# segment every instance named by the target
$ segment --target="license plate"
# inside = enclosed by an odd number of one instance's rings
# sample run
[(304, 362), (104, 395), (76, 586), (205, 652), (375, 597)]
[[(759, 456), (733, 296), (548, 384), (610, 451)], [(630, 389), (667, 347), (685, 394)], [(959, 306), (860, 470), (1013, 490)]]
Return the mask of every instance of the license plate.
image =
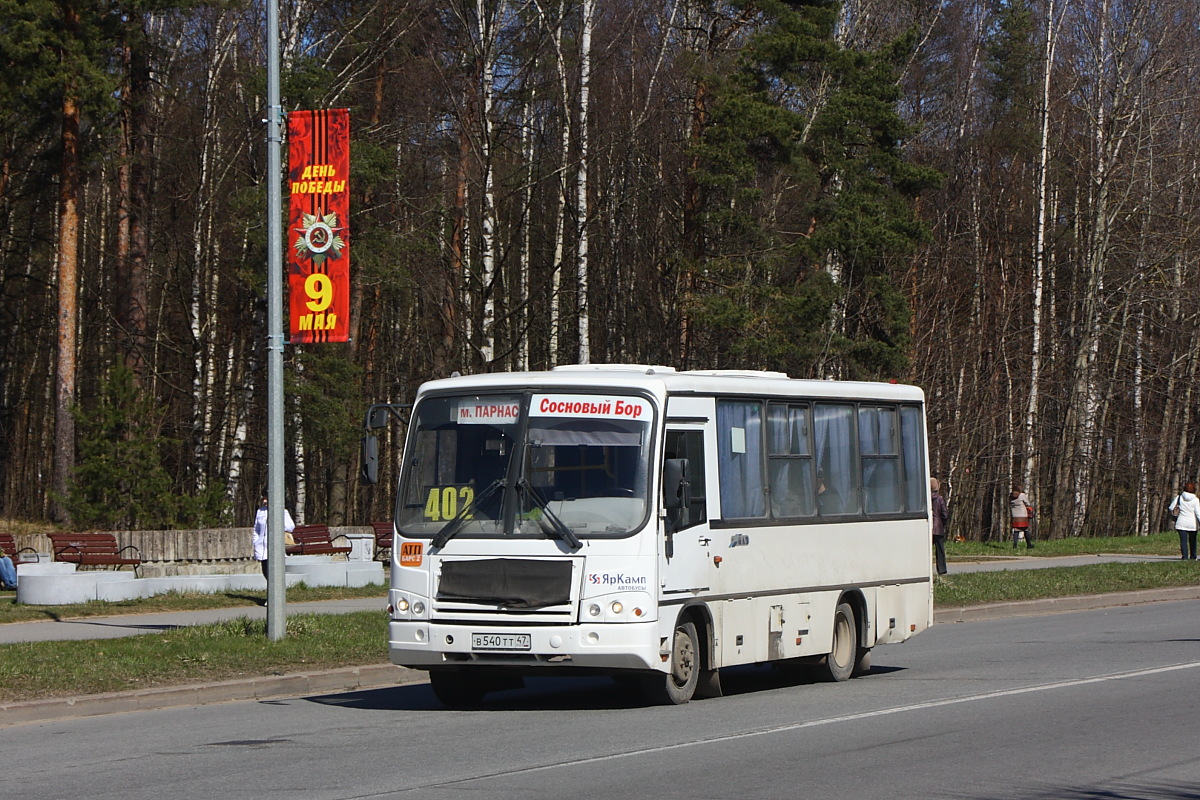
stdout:
[(500, 633), (471, 633), (471, 648), (475, 651), (531, 651), (531, 634)]

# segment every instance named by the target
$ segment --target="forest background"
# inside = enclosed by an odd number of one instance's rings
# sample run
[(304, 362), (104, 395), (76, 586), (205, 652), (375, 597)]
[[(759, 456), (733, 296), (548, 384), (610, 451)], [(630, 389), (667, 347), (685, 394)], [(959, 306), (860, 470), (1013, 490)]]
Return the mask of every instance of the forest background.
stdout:
[[(904, 381), (927, 391), (932, 465), (951, 499), (953, 532), (976, 540), (999, 536), (1012, 483), (1028, 486), (1045, 535), (1145, 534), (1168, 526), (1165, 507), (1182, 481), (1195, 478), (1200, 167), (1200, 5), (1193, 0), (449, 0), (283, 0), (283, 109), (349, 107), (352, 127), (351, 342), (287, 347), (287, 494), (296, 517), (340, 525), (386, 519), (400, 446), (385, 441), (379, 488), (359, 484), (357, 442), (368, 403), (411, 400), (420, 381), (449, 374), (612, 362), (787, 371), (793, 377)], [(114, 530), (248, 524), (266, 478), (266, 181), (265, 104), (264, 4), (246, 0), (0, 0), (0, 516)]]

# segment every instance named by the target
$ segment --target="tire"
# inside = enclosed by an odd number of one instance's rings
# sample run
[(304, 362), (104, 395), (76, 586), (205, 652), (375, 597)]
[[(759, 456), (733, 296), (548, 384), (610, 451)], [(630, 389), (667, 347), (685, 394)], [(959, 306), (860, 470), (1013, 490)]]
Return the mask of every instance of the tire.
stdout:
[(467, 670), (449, 670), (445, 671), (432, 671), (429, 675), (431, 688), (439, 701), (449, 709), (459, 709), (478, 708), (487, 692), (487, 686), (482, 675), (476, 675)]
[(858, 676), (870, 673), (872, 666), (872, 648), (860, 648), (859, 655), (853, 671), (853, 676)]
[(695, 624), (689, 620), (681, 620), (675, 627), (670, 660), (670, 671), (666, 673), (654, 672), (644, 676), (642, 680), (643, 693), (650, 702), (663, 705), (677, 705), (689, 702), (695, 693), (701, 670), (699, 640)]
[(836, 607), (833, 623), (833, 635), (831, 651), (825, 658), (822, 670), (823, 677), (834, 682), (844, 681), (851, 678), (859, 658), (858, 635), (854, 612), (848, 603), (842, 602)]

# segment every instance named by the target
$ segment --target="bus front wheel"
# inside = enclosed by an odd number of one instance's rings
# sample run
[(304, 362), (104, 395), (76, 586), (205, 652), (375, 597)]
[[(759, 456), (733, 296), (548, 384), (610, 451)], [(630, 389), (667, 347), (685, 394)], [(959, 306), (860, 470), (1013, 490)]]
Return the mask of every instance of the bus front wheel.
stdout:
[(650, 702), (661, 704), (683, 704), (689, 702), (695, 693), (701, 668), (698, 636), (695, 624), (690, 619), (677, 623), (674, 633), (670, 661), (670, 671), (666, 673), (655, 672), (644, 676), (642, 680), (643, 693)]
[(834, 614), (832, 648), (825, 660), (823, 672), (828, 679), (836, 682), (845, 681), (851, 677), (858, 662), (858, 636), (854, 612), (850, 604), (842, 602), (838, 605)]

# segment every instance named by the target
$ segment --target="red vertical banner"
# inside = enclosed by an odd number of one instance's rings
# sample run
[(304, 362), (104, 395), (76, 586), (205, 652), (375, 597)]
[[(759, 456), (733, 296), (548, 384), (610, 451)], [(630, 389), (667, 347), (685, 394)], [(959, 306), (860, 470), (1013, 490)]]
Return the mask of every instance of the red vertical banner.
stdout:
[(347, 109), (292, 111), (287, 114), (289, 210), (288, 241), (288, 294), (290, 342), (295, 343), (348, 341), (349, 337), (349, 148), (349, 117)]

